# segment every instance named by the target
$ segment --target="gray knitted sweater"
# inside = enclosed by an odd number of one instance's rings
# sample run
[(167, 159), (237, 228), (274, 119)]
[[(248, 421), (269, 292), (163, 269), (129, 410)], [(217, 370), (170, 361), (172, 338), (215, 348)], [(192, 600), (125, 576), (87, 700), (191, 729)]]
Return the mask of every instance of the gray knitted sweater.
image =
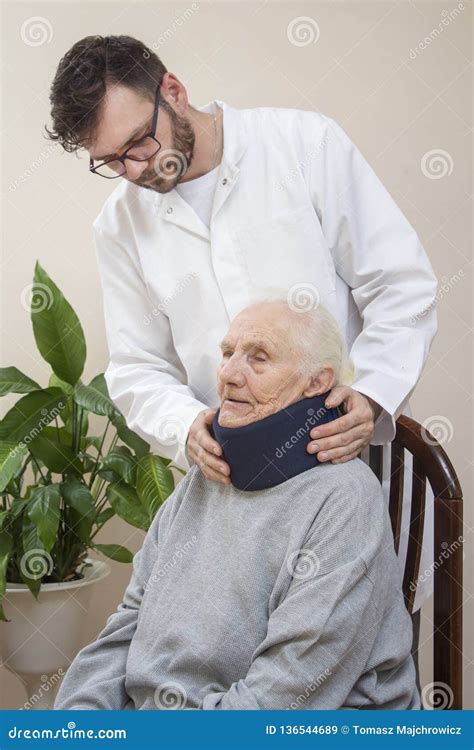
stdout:
[(245, 492), (206, 479), (196, 465), (191, 468), (157, 514), (133, 563), (133, 572), (122, 601), (97, 638), (78, 653), (61, 685), (53, 708), (58, 709), (360, 709), (420, 709), (412, 652), (412, 624), (401, 594), (399, 566), (394, 549), (388, 512), (378, 481), (366, 464), (358, 458), (343, 464), (324, 463), (266, 490)]

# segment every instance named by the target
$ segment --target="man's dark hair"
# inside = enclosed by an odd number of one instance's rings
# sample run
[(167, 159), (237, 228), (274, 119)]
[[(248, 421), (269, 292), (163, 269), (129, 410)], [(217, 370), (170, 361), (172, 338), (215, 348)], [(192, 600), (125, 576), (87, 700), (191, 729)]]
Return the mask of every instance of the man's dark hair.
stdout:
[[(60, 61), (50, 90), (51, 114), (54, 129), (50, 131), (46, 125), (47, 138), (60, 143), (64, 150), (70, 153), (77, 151), (93, 140), (100, 121), (102, 106), (108, 85), (120, 84), (128, 87), (153, 103), (156, 90), (167, 70), (157, 55), (139, 40), (125, 35), (104, 37), (97, 35), (86, 37), (75, 43)], [(166, 102), (162, 103), (167, 110)]]

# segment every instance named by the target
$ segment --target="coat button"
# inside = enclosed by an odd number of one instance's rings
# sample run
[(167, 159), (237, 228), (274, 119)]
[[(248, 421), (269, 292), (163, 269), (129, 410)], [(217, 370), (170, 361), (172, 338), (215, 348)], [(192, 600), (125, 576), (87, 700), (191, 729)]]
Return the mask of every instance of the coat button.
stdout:
[(224, 178), (222, 181), (222, 185), (226, 185), (228, 181), (227, 178)]
[(172, 207), (168, 207), (167, 212), (169, 214), (171, 214), (173, 212), (173, 208)]

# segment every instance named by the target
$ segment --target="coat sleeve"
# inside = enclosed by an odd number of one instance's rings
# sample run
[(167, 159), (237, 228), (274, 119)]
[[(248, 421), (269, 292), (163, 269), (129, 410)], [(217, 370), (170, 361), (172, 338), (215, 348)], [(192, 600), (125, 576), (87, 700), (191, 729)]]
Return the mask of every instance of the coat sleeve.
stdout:
[(169, 320), (164, 312), (156, 309), (149, 297), (137, 259), (116, 240), (108, 235), (94, 223), (94, 239), (102, 288), (105, 325), (110, 361), (105, 372), (105, 378), (111, 398), (125, 417), (128, 427), (149, 443), (152, 451), (172, 460), (176, 465), (186, 471), (191, 467), (185, 448), (189, 429), (199, 412), (209, 407), (197, 399), (187, 384), (185, 371), (174, 347)]
[(354, 389), (374, 399), (384, 409), (376, 422), (373, 444), (391, 442), (395, 434), (395, 422), (419, 379), (437, 328), (436, 302), (437, 280), (418, 236), (362, 154), (337, 122), (323, 115), (311, 113), (317, 120), (319, 144), (318, 158), (312, 159), (309, 174), (313, 204), (320, 218), (322, 229), (338, 274), (348, 285), (363, 322), (362, 330), (353, 343), (350, 353), (355, 367)]
[(270, 615), (266, 637), (253, 653), (250, 667), (245, 678), (233, 683), (228, 690), (206, 694), (202, 701), (201, 710), (281, 710), (304, 709), (336, 710), (341, 708), (359, 676), (363, 673), (379, 629), (380, 587), (375, 587), (367, 572), (367, 563), (377, 558), (383, 539), (383, 499), (374, 483), (354, 481), (354, 486), (342, 488), (329, 496), (308, 533), (296, 559), (289, 554), (284, 565), (294, 572), (286, 594)]
[[(157, 512), (146, 535), (141, 549), (134, 555), (132, 575), (121, 602), (114, 613), (108, 619), (105, 626), (94, 641), (84, 647), (75, 657), (61, 683), (54, 705), (54, 710), (74, 710), (78, 709), (99, 710), (119, 710), (134, 708), (133, 703), (125, 689), (126, 665), (130, 644), (136, 629), (139, 610), (143, 594), (157, 557), (158, 533), (163, 534), (170, 502), (174, 496), (170, 496)], [(174, 493), (180, 488), (182, 479)]]

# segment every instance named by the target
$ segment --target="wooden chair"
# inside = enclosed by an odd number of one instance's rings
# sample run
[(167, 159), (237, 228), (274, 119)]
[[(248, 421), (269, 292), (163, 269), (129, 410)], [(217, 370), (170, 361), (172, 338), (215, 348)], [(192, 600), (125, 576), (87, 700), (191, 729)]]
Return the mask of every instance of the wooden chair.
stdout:
[[(408, 612), (412, 613), (418, 579), (423, 537), (426, 481), (430, 484), (434, 497), (434, 583), (433, 682), (448, 686), (449, 705), (433, 705), (433, 708), (462, 709), (462, 581), (463, 565), (462, 550), (463, 532), (462, 523), (463, 501), (461, 487), (455, 471), (445, 451), (433, 436), (412, 418), (403, 415), (398, 417), (396, 435), (391, 445), (391, 468), (390, 477), (389, 508), (396, 552), (399, 548), (404, 480), (404, 448), (413, 455), (410, 528), (403, 584), (403, 591)], [(382, 446), (369, 446), (369, 465), (382, 483)]]

